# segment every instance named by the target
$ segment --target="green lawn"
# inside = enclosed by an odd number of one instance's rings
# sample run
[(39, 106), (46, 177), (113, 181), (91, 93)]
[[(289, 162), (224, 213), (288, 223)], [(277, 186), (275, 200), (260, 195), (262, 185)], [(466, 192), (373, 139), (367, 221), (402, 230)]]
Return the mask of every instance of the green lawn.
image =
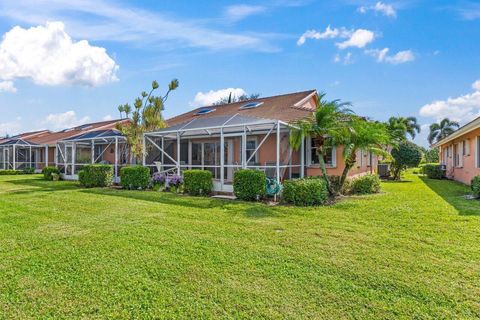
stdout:
[(384, 194), (349, 199), (332, 206), (308, 209), (224, 201), (151, 192), (126, 191), (107, 189), (81, 189), (69, 182), (44, 182), (37, 176), (0, 176), (0, 318), (325, 318), (480, 318), (480, 201), (461, 199), (469, 188), (449, 181), (433, 181), (408, 174), (408, 182), (383, 184)]

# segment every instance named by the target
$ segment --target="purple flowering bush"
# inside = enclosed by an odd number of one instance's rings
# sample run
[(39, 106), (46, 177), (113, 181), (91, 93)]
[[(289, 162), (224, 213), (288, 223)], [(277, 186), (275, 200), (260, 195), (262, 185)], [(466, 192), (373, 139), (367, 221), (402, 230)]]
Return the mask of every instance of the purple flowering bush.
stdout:
[(166, 182), (166, 175), (163, 173), (157, 172), (153, 174), (152, 179), (152, 184), (155, 185), (164, 185)]
[(177, 174), (173, 174), (175, 175), (168, 176), (166, 182), (167, 186), (172, 188), (176, 188), (180, 187), (183, 183), (183, 177)]

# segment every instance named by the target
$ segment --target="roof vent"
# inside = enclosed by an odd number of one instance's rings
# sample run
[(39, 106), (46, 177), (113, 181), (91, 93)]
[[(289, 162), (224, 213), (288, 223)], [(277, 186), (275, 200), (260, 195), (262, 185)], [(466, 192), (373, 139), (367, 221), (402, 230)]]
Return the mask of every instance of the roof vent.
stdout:
[(263, 102), (260, 102), (256, 101), (254, 102), (250, 102), (243, 105), (239, 108), (240, 110), (249, 109), (255, 108), (263, 104)]
[(202, 115), (210, 113), (216, 110), (217, 109), (209, 108), (203, 108), (201, 109), (194, 114), (197, 115)]

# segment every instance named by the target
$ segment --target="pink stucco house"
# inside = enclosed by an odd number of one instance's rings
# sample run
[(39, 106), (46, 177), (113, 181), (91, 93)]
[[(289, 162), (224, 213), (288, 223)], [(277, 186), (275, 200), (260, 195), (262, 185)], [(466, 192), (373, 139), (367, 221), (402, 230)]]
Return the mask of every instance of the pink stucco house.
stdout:
[(438, 147), (440, 151), (440, 163), (446, 166), (446, 176), (451, 179), (461, 182), (465, 184), (470, 184), (472, 178), (480, 174), (480, 116), (474, 120), (461, 127), (449, 136), (434, 144), (433, 147)]
[[(167, 120), (168, 128), (146, 134), (144, 138), (146, 147), (143, 163), (154, 171), (177, 172), (194, 168), (212, 171), (215, 191), (232, 192), (233, 172), (240, 168), (263, 169), (269, 177), (282, 181), (291, 177), (317, 176), (321, 174), (315, 149), (310, 138), (305, 139), (300, 150), (293, 150), (288, 143), (292, 121), (310, 116), (315, 109), (318, 96), (315, 90), (299, 92), (222, 105), (207, 106), (195, 109)], [(356, 175), (374, 172), (378, 160), (374, 155), (362, 151), (357, 154), (357, 165), (349, 174)], [(328, 175), (340, 175), (345, 166), (342, 156), (343, 147), (339, 146), (331, 149), (325, 160), (328, 166)]]

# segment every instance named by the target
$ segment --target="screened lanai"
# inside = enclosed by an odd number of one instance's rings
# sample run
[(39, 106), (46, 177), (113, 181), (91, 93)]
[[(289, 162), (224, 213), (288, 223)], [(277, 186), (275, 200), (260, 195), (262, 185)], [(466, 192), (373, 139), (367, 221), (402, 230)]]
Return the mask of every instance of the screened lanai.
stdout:
[(58, 142), (55, 151), (56, 165), (59, 169), (64, 179), (74, 180), (78, 180), (78, 173), (86, 164), (111, 164), (114, 168), (114, 180), (118, 181), (120, 168), (129, 163), (129, 150), (124, 137), (118, 130), (99, 130), (72, 137)]
[(22, 170), (28, 168), (32, 168), (36, 170), (41, 170), (48, 162), (48, 154), (47, 150), (48, 146), (38, 144), (25, 140), (17, 138), (12, 138), (0, 144), (0, 169), (9, 170)]
[(181, 172), (187, 169), (200, 169), (212, 171), (215, 191), (232, 192), (233, 172), (241, 168), (247, 168), (265, 171), (267, 177), (274, 178), (279, 182), (286, 178), (297, 177), (304, 177), (304, 142), (299, 150), (293, 150), (289, 143), (289, 139), (291, 126), (285, 122), (236, 114), (232, 116), (198, 117), (188, 122), (176, 125), (144, 135), (145, 150), (142, 163), (153, 171), (169, 173)]

